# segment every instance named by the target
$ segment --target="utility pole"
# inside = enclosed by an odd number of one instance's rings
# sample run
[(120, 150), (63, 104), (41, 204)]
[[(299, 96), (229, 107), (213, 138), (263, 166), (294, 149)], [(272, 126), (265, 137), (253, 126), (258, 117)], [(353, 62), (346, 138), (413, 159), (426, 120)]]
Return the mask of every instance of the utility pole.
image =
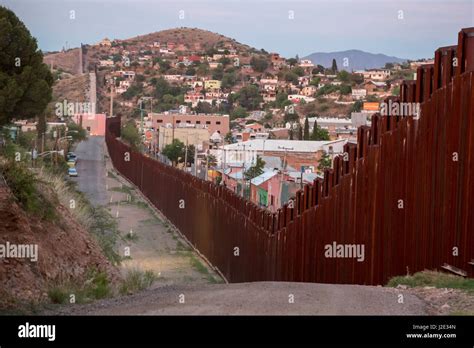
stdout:
[(143, 105), (143, 101), (146, 100), (150, 100), (150, 113), (152, 113), (152, 105), (153, 97), (141, 97), (140, 100), (140, 106), (141, 124), (140, 128), (141, 127), (140, 131), (143, 132), (143, 122), (144, 114), (143, 116), (145, 109), (144, 111)]
[(194, 158), (194, 176), (198, 177), (197, 176), (197, 159), (198, 159), (197, 155), (197, 151), (195, 149)]
[(209, 162), (209, 148), (206, 153), (206, 170), (205, 177), (206, 181), (208, 180), (208, 176)]
[(113, 115), (113, 102), (114, 86), (115, 88), (114, 84), (115, 82), (113, 79), (112, 81), (111, 89), (110, 102), (110, 117), (114, 116)]
[(175, 130), (175, 116), (173, 113), (172, 120), (172, 143), (174, 142)]
[(185, 159), (184, 164), (185, 170), (187, 169), (187, 165), (188, 151), (188, 138), (186, 138), (185, 156)]
[(246, 160), (245, 147), (247, 145), (243, 145), (242, 143), (243, 151), (242, 169), (242, 177), (241, 181), (242, 191), (242, 197), (245, 198), (244, 192), (245, 184), (244, 176), (245, 168), (245, 158)]
[(143, 133), (143, 111), (144, 113), (143, 106), (143, 100), (140, 100), (140, 135), (144, 134)]

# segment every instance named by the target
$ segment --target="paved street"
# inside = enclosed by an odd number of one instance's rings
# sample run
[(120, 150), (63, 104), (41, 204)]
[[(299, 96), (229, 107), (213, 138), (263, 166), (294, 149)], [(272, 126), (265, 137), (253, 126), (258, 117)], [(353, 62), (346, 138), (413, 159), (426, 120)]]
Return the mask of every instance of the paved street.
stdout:
[(95, 205), (103, 205), (107, 204), (106, 184), (106, 176), (107, 174), (104, 159), (104, 137), (98, 136), (93, 136), (78, 144), (75, 151), (78, 157), (77, 169), (79, 176), (75, 179), (78, 183), (79, 190), (85, 193), (91, 202)]

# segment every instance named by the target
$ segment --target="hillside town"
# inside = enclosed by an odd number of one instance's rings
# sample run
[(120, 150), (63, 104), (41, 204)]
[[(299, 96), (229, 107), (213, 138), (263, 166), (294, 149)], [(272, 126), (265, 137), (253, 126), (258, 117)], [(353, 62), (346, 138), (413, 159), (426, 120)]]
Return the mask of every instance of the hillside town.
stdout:
[[(186, 35), (202, 35), (200, 29), (172, 29), (174, 40), (156, 41), (156, 37), (145, 36), (127, 40), (112, 40), (105, 38), (94, 45), (81, 45), (80, 61), (87, 60), (87, 68), (97, 81), (97, 100), (88, 110), (74, 110), (68, 115), (93, 135), (104, 135), (106, 116), (121, 115), (126, 131), (122, 133), (124, 140), (134, 144), (136, 149), (199, 177), (227, 187), (236, 193), (273, 212), (289, 201), (303, 185), (312, 183), (315, 179), (324, 177), (325, 170), (331, 168), (332, 158), (342, 153), (345, 143), (357, 143), (357, 127), (371, 124), (371, 116), (380, 111), (380, 102), (386, 97), (399, 94), (400, 84), (405, 78), (414, 78), (417, 67), (432, 62), (428, 60), (400, 63), (388, 63), (377, 69), (351, 70), (348, 59), (339, 68), (334, 58), (332, 67), (325, 67), (308, 59), (284, 58), (278, 54), (254, 49), (219, 35), (213, 42), (186, 40)], [(62, 60), (48, 55), (44, 58), (60, 82), (69, 78), (67, 71), (60, 66)], [(35, 126), (19, 119), (15, 124), (25, 131)], [(53, 126), (65, 121), (64, 112), (50, 122)]]

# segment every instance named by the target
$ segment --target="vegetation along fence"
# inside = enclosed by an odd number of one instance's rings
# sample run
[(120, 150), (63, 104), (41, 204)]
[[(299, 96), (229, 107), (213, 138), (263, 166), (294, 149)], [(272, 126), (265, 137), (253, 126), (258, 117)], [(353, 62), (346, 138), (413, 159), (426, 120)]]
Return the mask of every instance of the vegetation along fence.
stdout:
[[(387, 97), (388, 115), (373, 115), (371, 125), (358, 128), (358, 143), (345, 145), (345, 155), (335, 158), (332, 169), (325, 172), (324, 180), (318, 180), (299, 191), (293, 201), (274, 213), (262, 209), (225, 188), (198, 178), (133, 151), (117, 138), (120, 134), (120, 118), (107, 119), (106, 142), (115, 168), (137, 186), (150, 201), (232, 282), (259, 281), (263, 280), (369, 284), (384, 284), (390, 277), (428, 269), (446, 269), (462, 275), (473, 276), (474, 262), (474, 87), (474, 27), (460, 31), (457, 46), (439, 48), (435, 54), (435, 63), (418, 68), (416, 81), (405, 81), (400, 87), (400, 97)], [(364, 247), (364, 256), (359, 258), (339, 257), (345, 255), (328, 254), (329, 246), (340, 245), (358, 245)], [(399, 115), (393, 105), (404, 107), (408, 103), (419, 103), (421, 112), (405, 111), (405, 115)]]

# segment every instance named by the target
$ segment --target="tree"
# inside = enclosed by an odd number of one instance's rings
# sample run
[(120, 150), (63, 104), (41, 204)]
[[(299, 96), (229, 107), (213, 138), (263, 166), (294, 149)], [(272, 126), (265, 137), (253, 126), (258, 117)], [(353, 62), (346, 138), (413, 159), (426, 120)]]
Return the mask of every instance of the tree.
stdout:
[(316, 141), (326, 141), (330, 140), (329, 133), (327, 130), (323, 129), (318, 125), (317, 126), (316, 121), (313, 128), (312, 136), (311, 134), (311, 140)]
[(237, 106), (233, 111), (231, 115), (231, 119), (244, 118), (246, 118), (248, 115), (247, 111), (242, 107), (241, 106)]
[(325, 68), (321, 65), (318, 64), (314, 69), (313, 67), (312, 74), (314, 75), (322, 73), (325, 71)]
[(266, 59), (264, 58), (259, 58), (255, 56), (251, 58), (250, 64), (255, 71), (260, 72), (264, 72), (268, 67), (268, 63)]
[(305, 75), (305, 72), (303, 68), (298, 66), (296, 67), (294, 67), (291, 71), (295, 74), (300, 77)]
[(332, 61), (332, 65), (331, 69), (334, 75), (335, 74), (338, 72), (337, 62), (336, 64), (336, 59), (333, 59)]
[(209, 65), (206, 61), (205, 63), (200, 63), (198, 67), (196, 72), (198, 76), (207, 76), (209, 73)]
[(335, 85), (330, 84), (326, 84), (317, 91), (316, 95), (319, 96), (330, 94), (334, 92), (338, 91), (339, 87)]
[(320, 160), (319, 159), (318, 169), (321, 173), (322, 172), (326, 169), (328, 169), (332, 167), (332, 161), (329, 155), (324, 151), (324, 152)]
[(212, 75), (212, 79), (215, 80), (222, 80), (224, 72), (222, 65), (219, 65), (218, 67), (213, 70)]
[(219, 59), (219, 63), (223, 65), (224, 66), (231, 64), (231, 60), (227, 57), (221, 57), (223, 58)]
[(194, 110), (198, 113), (207, 114), (212, 113), (212, 106), (207, 102), (203, 102), (199, 101)]
[(293, 66), (297, 64), (298, 62), (299, 61), (295, 58), (290, 58), (286, 60), (286, 63), (290, 65), (291, 66)]
[(162, 150), (162, 154), (166, 156), (168, 159), (172, 161), (175, 166), (179, 159), (180, 160), (183, 161), (184, 159), (185, 144), (178, 139), (174, 139), (171, 144), (166, 145)]
[(171, 67), (171, 63), (165, 60), (161, 60), (161, 58), (158, 62), (160, 68), (160, 72), (162, 73), (166, 73)]
[(248, 170), (244, 172), (244, 176), (246, 180), (250, 180), (264, 173), (263, 167), (264, 169), (265, 161), (259, 156), (257, 156), (256, 163), (248, 169)]
[(352, 89), (350, 85), (347, 85), (343, 84), (339, 86), (339, 90), (342, 95), (346, 95), (351, 93), (352, 91)]
[(37, 48), (37, 43), (26, 27), (11, 10), (0, 5), (0, 125), (8, 123), (13, 118), (32, 118), (36, 116), (43, 116), (43, 112), (52, 98), (53, 77), (48, 68), (43, 62), (43, 53)]
[(286, 106), (291, 104), (291, 102), (292, 101), (288, 100), (288, 95), (287, 93), (279, 92), (276, 94), (276, 98), (275, 103), (278, 108), (283, 108)]
[(342, 82), (349, 82), (350, 78), (350, 74), (347, 71), (343, 70), (337, 73), (337, 79), (341, 81)]
[(247, 85), (239, 90), (239, 91), (235, 96), (235, 100), (238, 101), (239, 105), (249, 110), (254, 110), (258, 108), (260, 104), (263, 100), (256, 85)]
[(161, 77), (157, 79), (156, 79), (154, 84), (155, 86), (155, 90), (153, 94), (153, 97), (156, 99), (161, 99), (165, 94), (169, 94), (170, 88), (170, 86), (168, 82), (162, 77)]
[(67, 135), (72, 137), (73, 141), (75, 142), (84, 140), (88, 137), (87, 136), (86, 130), (80, 125), (72, 122), (68, 124), (68, 131)]
[(126, 125), (122, 128), (121, 133), (121, 139), (129, 144), (134, 150), (138, 150), (141, 142), (141, 138), (135, 124), (135, 121), (131, 120), (126, 123)]
[(139, 95), (143, 90), (143, 84), (141, 83), (133, 83), (122, 95), (122, 96), (124, 99), (129, 100)]
[(298, 140), (303, 140), (303, 132), (302, 128), (300, 124), (298, 124), (298, 129), (297, 127), (298, 135)]
[(321, 80), (321, 78), (319, 77), (315, 77), (317, 78), (313, 78), (310, 82), (309, 84), (314, 86), (318, 87)]
[(233, 139), (232, 132), (230, 131), (228, 132), (227, 132), (224, 139), (225, 143), (231, 144), (233, 143)]
[(230, 88), (234, 86), (236, 83), (237, 78), (235, 73), (233, 72), (229, 72), (231, 73), (224, 73), (221, 83), (221, 88), (224, 89)]
[(356, 100), (358, 101), (355, 101), (351, 108), (351, 113), (354, 112), (359, 112), (361, 111), (363, 106), (363, 102), (360, 100)]
[(303, 140), (308, 140), (310, 139), (309, 128), (309, 123), (308, 116), (306, 116), (304, 125)]
[(287, 71), (289, 72), (285, 73), (284, 78), (286, 82), (292, 82), (290, 83), (297, 84), (298, 82), (298, 75), (295, 73), (291, 71)]

